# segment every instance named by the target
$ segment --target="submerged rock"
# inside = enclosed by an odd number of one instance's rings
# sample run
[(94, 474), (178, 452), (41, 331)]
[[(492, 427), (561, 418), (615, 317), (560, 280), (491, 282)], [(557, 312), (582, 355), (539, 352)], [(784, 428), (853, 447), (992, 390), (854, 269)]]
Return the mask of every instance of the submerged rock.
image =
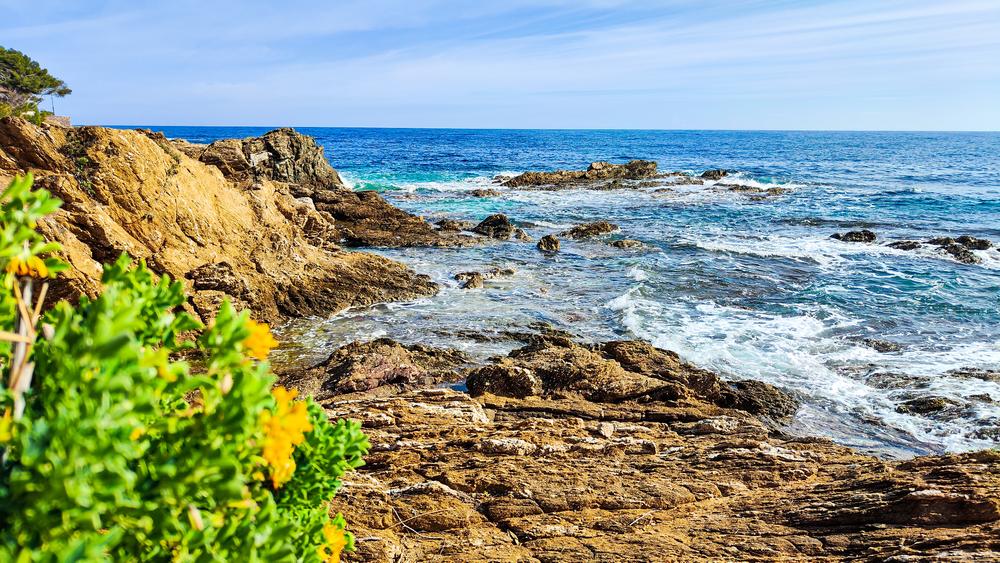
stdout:
[(928, 240), (927, 243), (932, 245), (939, 246), (941, 250), (948, 254), (961, 263), (970, 264), (977, 264), (983, 260), (971, 250), (985, 250), (992, 247), (991, 241), (964, 235), (957, 238), (945, 237), (940, 237)]
[(475, 289), (484, 287), (484, 277), (482, 273), (478, 272), (464, 272), (455, 275), (453, 278), (460, 282), (463, 289)]
[(902, 350), (902, 346), (899, 344), (891, 341), (872, 338), (864, 338), (861, 343), (881, 353), (897, 352)]
[(876, 240), (877, 236), (874, 232), (866, 229), (856, 231), (850, 231), (843, 233), (835, 233), (830, 237), (845, 242), (853, 242), (870, 243)]
[(549, 252), (558, 252), (560, 249), (560, 240), (555, 236), (550, 234), (542, 237), (537, 244), (537, 248), (542, 251)]
[(917, 249), (923, 246), (919, 241), (909, 240), (900, 240), (902, 241), (897, 241), (887, 244), (888, 247), (896, 249), (909, 251)]
[(968, 247), (959, 243), (951, 243), (940, 246), (941, 250), (953, 257), (957, 261), (966, 264), (977, 264), (982, 262), (982, 259), (971, 251)]
[(572, 239), (580, 239), (589, 238), (613, 232), (619, 230), (619, 226), (604, 220), (596, 222), (581, 224), (559, 234)]
[(620, 240), (611, 241), (610, 245), (617, 248), (624, 249), (636, 249), (644, 247), (643, 243), (640, 241), (632, 239), (620, 239)]
[(491, 189), (476, 189), (469, 192), (470, 195), (474, 197), (486, 198), (487, 197), (495, 197), (503, 194), (499, 190)]
[(579, 170), (575, 171), (559, 170), (552, 172), (527, 172), (511, 178), (502, 179), (504, 187), (537, 187), (541, 186), (560, 187), (569, 187), (600, 184), (604, 180), (640, 180), (655, 177), (657, 173), (657, 162), (641, 160), (633, 160), (623, 164), (616, 164), (605, 162), (592, 162), (586, 171)]

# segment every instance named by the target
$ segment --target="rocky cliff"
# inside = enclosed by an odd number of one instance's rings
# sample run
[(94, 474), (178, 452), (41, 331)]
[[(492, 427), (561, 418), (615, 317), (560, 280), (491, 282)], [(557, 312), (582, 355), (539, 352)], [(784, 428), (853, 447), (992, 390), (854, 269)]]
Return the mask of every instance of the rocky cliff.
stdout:
[(37, 127), (19, 118), (0, 119), (0, 183), (17, 173), (33, 172), (38, 186), (47, 189), (65, 202), (62, 209), (39, 226), (42, 233), (64, 245), (65, 258), (73, 268), (54, 286), (57, 298), (97, 292), (102, 263), (114, 260), (122, 251), (146, 260), (155, 271), (187, 282), (192, 310), (208, 319), (226, 296), (264, 318), (328, 313), (348, 307), (432, 295), (437, 289), (430, 280), (393, 261), (367, 253), (343, 251), (337, 244), (346, 228), (301, 193), (331, 193), (348, 200), (357, 197), (346, 189), (313, 140), (289, 130), (278, 130), (258, 139), (223, 141), (206, 148), (168, 140), (157, 133), (92, 127)]

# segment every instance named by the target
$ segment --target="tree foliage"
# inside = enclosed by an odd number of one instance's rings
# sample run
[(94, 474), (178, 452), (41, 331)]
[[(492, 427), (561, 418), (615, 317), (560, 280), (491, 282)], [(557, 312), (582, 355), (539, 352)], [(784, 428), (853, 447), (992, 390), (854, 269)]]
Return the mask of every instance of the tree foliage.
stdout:
[[(339, 561), (340, 552), (354, 545), (341, 516), (330, 517), (328, 504), (344, 472), (358, 466), (369, 445), (356, 422), (329, 422), (324, 411), (310, 400), (297, 402), (294, 392), (275, 388), (267, 364), (249, 359), (248, 354), (265, 354), (275, 344), (266, 328), (225, 303), (209, 328), (181, 310), (185, 297), (182, 283), (155, 274), (125, 256), (104, 268), (102, 295), (81, 300), (74, 306), (63, 301), (42, 316), (30, 297), (42, 282), (64, 266), (56, 258), (39, 256), (57, 250), (34, 232), (34, 224), (59, 204), (44, 191), (31, 191), (29, 178), (16, 180), (0, 198), (0, 267), (5, 273), (0, 299), (0, 375), (6, 384), (0, 390), (0, 561)], [(196, 367), (175, 358), (183, 350), (197, 358)]]
[(53, 76), (37, 62), (18, 50), (0, 47), (0, 105), (5, 106), (0, 112), (19, 114), (25, 111), (37, 111), (37, 107), (43, 96), (50, 95), (61, 97), (72, 93), (71, 89), (61, 80)]

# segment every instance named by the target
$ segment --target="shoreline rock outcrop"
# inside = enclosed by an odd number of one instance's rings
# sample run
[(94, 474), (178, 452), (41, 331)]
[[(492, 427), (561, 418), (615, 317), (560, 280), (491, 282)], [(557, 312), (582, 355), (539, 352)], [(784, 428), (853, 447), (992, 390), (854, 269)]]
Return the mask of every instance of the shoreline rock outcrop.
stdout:
[(193, 158), (218, 168), (228, 180), (243, 185), (254, 184), (264, 179), (288, 184), (291, 194), (299, 201), (315, 209), (328, 219), (328, 229), (322, 235), (331, 241), (353, 247), (452, 247), (478, 244), (478, 238), (459, 234), (456, 229), (437, 229), (422, 218), (395, 207), (374, 191), (353, 191), (344, 184), (338, 173), (328, 162), (321, 147), (310, 137), (301, 135), (288, 127), (271, 131), (260, 137), (218, 140), (208, 145), (196, 145), (183, 141), (172, 141), (178, 148)]
[(576, 185), (608, 180), (639, 180), (652, 178), (657, 175), (657, 163), (653, 161), (639, 160), (632, 160), (624, 164), (614, 164), (607, 162), (592, 162), (586, 170), (559, 170), (551, 172), (527, 172), (502, 181), (502, 186), (514, 188), (521, 187), (549, 186), (572, 187)]
[[(64, 201), (63, 208), (40, 223), (39, 229), (47, 238), (60, 242), (71, 269), (52, 284), (54, 299), (97, 294), (102, 264), (115, 260), (121, 252), (146, 260), (152, 270), (187, 282), (191, 310), (208, 321), (225, 297), (265, 319), (331, 313), (350, 307), (431, 295), (438, 289), (427, 276), (417, 275), (400, 263), (368, 253), (341, 251), (333, 234), (345, 229), (311, 202), (298, 197), (299, 190), (308, 189), (351, 197), (312, 140), (285, 129), (265, 136), (262, 151), (254, 141), (226, 142), (216, 148), (179, 147), (156, 133), (95, 127), (60, 128), (34, 125), (17, 118), (0, 119), (0, 183), (19, 173), (34, 172), (37, 187), (45, 188)], [(249, 176), (244, 164), (256, 161), (263, 172)], [(198, 151), (199, 159), (211, 154), (212, 165), (190, 157)]]
[[(399, 385), (391, 381), (421, 377), (398, 377), (365, 393), (325, 394), (320, 401), (331, 416), (360, 420), (373, 445), (363, 468), (345, 477), (346, 485), (334, 500), (333, 510), (344, 513), (358, 539), (354, 558), (361, 561), (576, 561), (913, 560), (993, 560), (1000, 552), (1000, 452), (984, 452), (893, 461), (880, 460), (821, 439), (787, 436), (766, 417), (785, 416), (794, 409), (786, 394), (760, 382), (723, 382), (714, 374), (682, 362), (672, 353), (635, 340), (581, 345), (555, 334), (538, 336), (531, 344), (471, 370), (440, 350), (432, 358), (409, 356), (381, 340), (374, 345), (391, 347), (367, 373), (412, 373), (413, 365), (427, 373), (437, 365), (454, 375), (433, 375), (431, 381), (455, 381), (467, 372), (469, 393), (439, 386)], [(333, 377), (321, 372), (319, 381), (344, 381), (337, 368)], [(363, 376), (362, 382), (387, 378)]]

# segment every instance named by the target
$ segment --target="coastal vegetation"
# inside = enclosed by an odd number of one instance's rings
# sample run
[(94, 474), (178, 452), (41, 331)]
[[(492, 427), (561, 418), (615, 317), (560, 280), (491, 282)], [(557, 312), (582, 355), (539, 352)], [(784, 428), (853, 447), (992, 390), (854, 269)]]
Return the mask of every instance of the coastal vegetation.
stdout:
[(39, 124), (46, 114), (51, 116), (51, 112), (45, 112), (38, 106), (44, 96), (64, 97), (72, 92), (65, 82), (52, 75), (36, 61), (20, 51), (0, 46), (0, 117), (11, 115), (30, 117)]
[(329, 517), (329, 504), (345, 471), (359, 466), (369, 445), (357, 422), (331, 422), (321, 407), (274, 383), (266, 358), (276, 343), (266, 324), (258, 323), (224, 301), (208, 327), (182, 309), (187, 300), (182, 282), (154, 274), (142, 260), (135, 262), (125, 255), (104, 267), (99, 295), (81, 298), (74, 306), (63, 300), (44, 313), (50, 280), (66, 269), (56, 243), (46, 241), (34, 228), (61, 203), (44, 190), (32, 190), (32, 176), (16, 177), (0, 198), (0, 269), (3, 273), (0, 295), (0, 366), (3, 383), (0, 399), (0, 561), (144, 560), (157, 561), (339, 561), (341, 552), (354, 547), (342, 516)]

